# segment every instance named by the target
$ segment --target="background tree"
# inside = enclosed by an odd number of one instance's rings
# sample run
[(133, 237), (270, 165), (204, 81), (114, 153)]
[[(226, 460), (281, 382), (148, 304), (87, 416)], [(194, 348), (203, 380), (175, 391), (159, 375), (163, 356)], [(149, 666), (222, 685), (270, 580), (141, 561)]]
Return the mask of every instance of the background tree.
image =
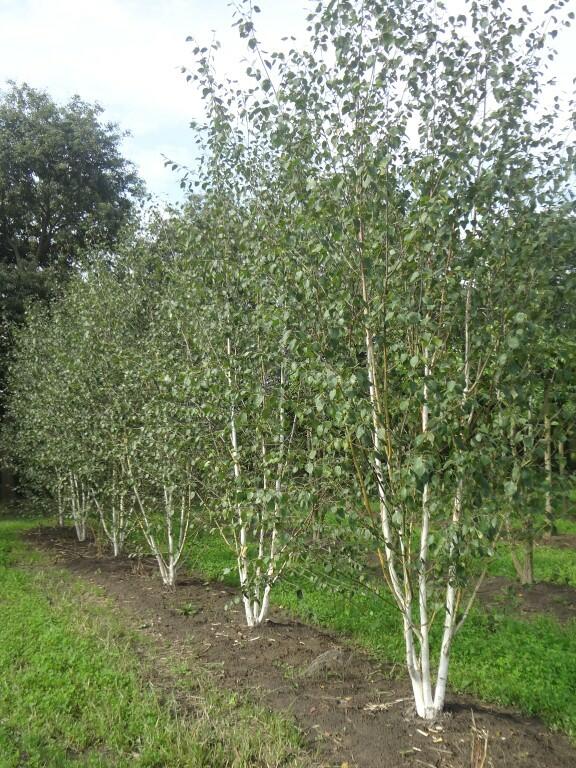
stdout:
[(507, 524), (509, 536), (522, 549), (512, 557), (521, 583), (530, 584), (534, 581), (534, 545), (541, 537), (555, 534), (556, 516), (569, 488), (564, 476), (568, 458), (564, 448), (573, 422), (573, 377), (575, 359), (574, 326), (573, 313), (568, 309), (574, 304), (574, 205), (568, 202), (555, 211), (532, 213), (509, 229), (508, 238), (516, 250), (523, 251), (526, 265), (522, 277), (508, 293), (517, 293), (514, 303), (523, 310), (517, 316), (521, 321), (511, 338), (507, 354), (511, 357), (508, 378), (502, 380), (502, 402), (506, 404), (513, 461), (507, 491), (514, 499)]
[(35, 298), (48, 299), (77, 264), (81, 253), (90, 248), (94, 251), (109, 249), (117, 242), (123, 228), (133, 215), (136, 200), (142, 195), (143, 186), (132, 164), (121, 155), (120, 143), (126, 134), (116, 124), (101, 122), (102, 107), (88, 103), (75, 96), (65, 105), (57, 105), (49, 95), (24, 84), (9, 82), (6, 90), (0, 93), (0, 391), (2, 387), (11, 324), (22, 320), (26, 301)]

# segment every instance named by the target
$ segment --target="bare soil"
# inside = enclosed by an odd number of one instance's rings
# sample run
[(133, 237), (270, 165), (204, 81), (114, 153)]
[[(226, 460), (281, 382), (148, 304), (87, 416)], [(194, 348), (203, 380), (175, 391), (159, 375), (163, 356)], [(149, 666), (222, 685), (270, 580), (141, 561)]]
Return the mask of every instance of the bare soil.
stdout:
[[(425, 724), (414, 716), (408, 682), (397, 678), (395, 671), (348, 644), (344, 638), (302, 623), (277, 610), (265, 626), (251, 631), (245, 627), (234, 589), (192, 576), (182, 577), (175, 589), (162, 588), (153, 558), (138, 563), (128, 558), (115, 559), (100, 555), (93, 543), (77, 544), (72, 530), (40, 528), (27, 536), (38, 547), (53, 554), (58, 564), (101, 588), (113, 599), (132, 628), (147, 635), (162, 653), (168, 640), (179, 663), (208, 666), (222, 687), (236, 690), (271, 708), (292, 715), (309, 740), (322, 766), (373, 768), (529, 768), (575, 768), (576, 748), (563, 736), (550, 732), (539, 720), (526, 718), (515, 712), (481, 704), (469, 697), (449, 696), (446, 713), (435, 725)], [(487, 739), (487, 757), (483, 758)]]
[(558, 535), (550, 536), (542, 541), (543, 546), (555, 547), (565, 549), (572, 549), (576, 551), (576, 534), (560, 534)]
[(576, 589), (568, 585), (562, 585), (546, 582), (541, 582), (528, 586), (524, 586), (505, 577), (493, 576), (485, 579), (478, 593), (478, 598), (481, 604), (489, 608), (495, 608), (512, 613), (519, 617), (550, 616), (563, 623), (576, 619)]

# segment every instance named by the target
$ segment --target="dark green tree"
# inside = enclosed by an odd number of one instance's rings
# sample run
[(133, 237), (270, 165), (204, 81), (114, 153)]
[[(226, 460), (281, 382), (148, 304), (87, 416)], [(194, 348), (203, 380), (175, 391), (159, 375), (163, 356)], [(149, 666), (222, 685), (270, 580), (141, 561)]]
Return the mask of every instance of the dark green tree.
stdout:
[(9, 82), (6, 89), (0, 92), (0, 389), (11, 323), (21, 322), (26, 301), (37, 298), (49, 299), (78, 263), (79, 255), (87, 249), (101, 250), (111, 248), (116, 242), (123, 228), (133, 215), (136, 200), (142, 195), (143, 186), (132, 164), (121, 155), (120, 144), (125, 135), (116, 124), (101, 122), (102, 107), (88, 103), (75, 96), (65, 105), (57, 105), (48, 94), (24, 84)]
[(57, 264), (72, 267), (79, 252), (89, 246), (111, 247), (116, 241), (120, 231), (133, 209), (135, 197), (141, 193), (142, 187), (134, 168), (121, 154), (119, 145), (125, 135), (115, 123), (101, 123), (102, 107), (84, 102), (76, 95), (64, 106), (57, 105), (48, 94), (24, 85), (11, 84), (0, 96), (0, 260), (4, 272), (11, 267), (22, 268), (26, 266), (33, 271), (44, 270)]

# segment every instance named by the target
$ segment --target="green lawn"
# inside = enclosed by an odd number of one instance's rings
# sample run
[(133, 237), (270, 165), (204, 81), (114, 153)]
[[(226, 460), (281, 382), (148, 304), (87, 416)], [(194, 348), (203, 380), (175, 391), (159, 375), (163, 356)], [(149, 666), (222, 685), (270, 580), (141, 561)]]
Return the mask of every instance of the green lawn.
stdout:
[(558, 534), (562, 535), (569, 534), (573, 535), (576, 534), (576, 519), (570, 518), (562, 518), (557, 521), (557, 528)]
[[(89, 585), (50, 566), (41, 555), (33, 552), (20, 541), (21, 533), (38, 522), (0, 520), (0, 768), (78, 768), (120, 768), (124, 766), (208, 768), (245, 768), (310, 765), (312, 758), (301, 759), (299, 733), (287, 721), (217, 690), (200, 668), (182, 677), (174, 673), (174, 702), (161, 698), (147, 678), (135, 650), (135, 640), (107, 601)], [(176, 702), (180, 692), (193, 693), (198, 703), (195, 712), (179, 711)]]
[[(535, 548), (534, 557), (534, 572), (535, 580), (539, 581), (571, 586), (576, 588), (576, 554), (575, 550), (539, 545)], [(491, 575), (504, 576), (512, 580), (517, 579), (511, 556), (507, 549), (502, 548), (494, 558), (489, 569)]]

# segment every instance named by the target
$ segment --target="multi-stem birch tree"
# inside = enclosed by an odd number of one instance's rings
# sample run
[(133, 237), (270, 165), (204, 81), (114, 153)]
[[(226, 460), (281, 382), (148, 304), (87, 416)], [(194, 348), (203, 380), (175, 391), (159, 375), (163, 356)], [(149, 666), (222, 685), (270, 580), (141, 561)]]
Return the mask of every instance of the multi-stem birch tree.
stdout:
[[(142, 306), (145, 294), (127, 256), (117, 256), (115, 269), (105, 264), (96, 265), (86, 274), (82, 284), (83, 297), (78, 316), (85, 318), (83, 340), (86, 358), (85, 369), (86, 384), (84, 406), (90, 420), (85, 439), (92, 462), (91, 500), (103, 535), (110, 543), (114, 557), (120, 555), (135, 524), (135, 497), (128, 473), (129, 439), (135, 418), (133, 410), (137, 404), (130, 387), (131, 380), (129, 367), (132, 361), (133, 350), (138, 348), (147, 328)], [(138, 261), (134, 254), (131, 260)]]
[[(547, 29), (533, 28), (527, 15), (514, 19), (503, 2), (466, 4), (466, 13), (449, 19), (441, 3), (360, 1), (320, 4), (310, 18), (314, 55), (292, 51), (280, 69), (278, 89), (315, 143), (306, 156), (307, 194), (301, 198), (308, 214), (309, 249), (306, 278), (318, 283), (331, 275), (330, 294), (317, 316), (331, 326), (333, 343), (321, 350), (334, 403), (340, 403), (340, 428), (346, 435), (367, 526), (373, 534), (384, 576), (401, 613), (408, 669), (418, 714), (430, 720), (443, 710), (452, 640), (470, 607), (462, 598), (472, 560), (486, 552), (501, 528), (489, 496), (498, 493), (507, 475), (496, 462), (508, 437), (499, 418), (500, 383), (514, 372), (513, 351), (519, 344), (523, 302), (511, 302), (507, 285), (526, 269), (526, 251), (517, 245), (522, 226), (538, 206), (560, 208), (570, 196), (569, 178), (575, 154), (554, 131), (554, 115), (540, 109), (540, 84), (545, 69), (547, 32), (558, 33), (552, 16)], [(431, 628), (439, 623), (437, 646)], [(348, 354), (340, 353), (345, 338)]]
[[(87, 439), (90, 434), (87, 398), (83, 316), (80, 311), (82, 288), (78, 285), (72, 285), (64, 301), (60, 302), (39, 324), (37, 311), (31, 314), (29, 324), (20, 334), (10, 380), (11, 397), (9, 407), (14, 424), (14, 454), (20, 471), (36, 485), (43, 485), (58, 500), (60, 521), (63, 517), (63, 503), (67, 506), (80, 541), (85, 541), (88, 516), (91, 506), (91, 454)], [(34, 384), (27, 389), (25, 378), (27, 369), (31, 364), (34, 371)]]
[[(197, 48), (198, 65), (192, 78), (200, 84), (205, 100), (206, 124), (198, 131), (204, 146), (204, 162), (197, 179), (205, 194), (201, 219), (196, 222), (196, 256), (191, 257), (192, 280), (196, 287), (195, 306), (202, 306), (201, 327), (194, 332), (204, 351), (203, 405), (210, 465), (213, 472), (214, 523), (236, 555), (239, 580), (248, 626), (260, 625), (268, 616), (271, 590), (288, 565), (303, 531), (311, 522), (312, 496), (305, 468), (305, 425), (301, 419), (307, 390), (303, 385), (298, 347), (301, 316), (308, 311), (293, 298), (292, 278), (295, 261), (291, 248), (291, 204), (282, 194), (276, 153), (270, 136), (279, 104), (254, 88), (245, 92), (216, 82), (210, 52)], [(257, 81), (263, 79), (260, 69), (247, 71)], [(240, 34), (248, 38), (250, 29), (243, 20)], [(271, 91), (270, 81), (265, 82), (264, 94)]]
[(139, 321), (146, 329), (139, 339), (139, 345), (123, 351), (125, 411), (129, 414), (123, 451), (127, 484), (134, 502), (135, 520), (150, 551), (156, 559), (163, 583), (173, 587), (185, 558), (191, 534), (197, 533), (204, 510), (202, 503), (204, 476), (198, 413), (197, 389), (198, 371), (202, 354), (195, 339), (182, 335), (183, 310), (197, 318), (201, 308), (197, 306), (184, 308), (177, 277), (180, 268), (150, 254), (136, 276), (140, 283), (140, 304), (145, 315)]

